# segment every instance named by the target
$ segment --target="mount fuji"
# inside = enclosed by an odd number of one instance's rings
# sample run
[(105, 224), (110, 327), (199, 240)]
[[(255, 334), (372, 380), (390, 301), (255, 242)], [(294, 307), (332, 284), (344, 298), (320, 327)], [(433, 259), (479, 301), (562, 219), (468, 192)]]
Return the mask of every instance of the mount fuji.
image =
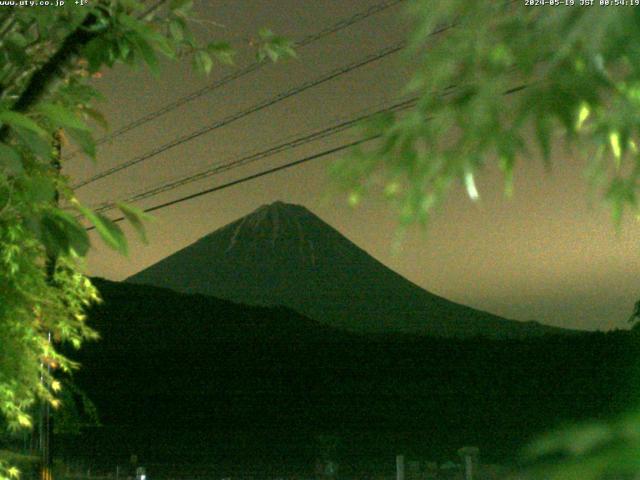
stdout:
[(480, 336), (495, 338), (520, 338), (568, 331), (538, 323), (509, 320), (453, 302), (424, 290), (382, 264), (303, 206), (277, 202), (263, 207), (211, 233), (153, 265), (128, 278), (128, 282), (167, 288), (180, 292), (204, 294), (251, 305), (288, 307), (310, 318), (334, 327), (362, 333), (403, 333), (457, 338)]

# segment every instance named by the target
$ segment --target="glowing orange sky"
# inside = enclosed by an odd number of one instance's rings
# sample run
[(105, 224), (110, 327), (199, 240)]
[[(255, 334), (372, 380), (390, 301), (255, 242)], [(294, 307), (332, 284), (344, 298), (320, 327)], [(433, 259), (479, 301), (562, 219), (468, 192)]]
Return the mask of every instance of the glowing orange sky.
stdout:
[[(379, 198), (367, 198), (357, 210), (347, 207), (343, 197), (328, 195), (331, 185), (325, 174), (330, 161), (325, 159), (256, 180), (156, 212), (156, 221), (149, 226), (150, 245), (144, 247), (132, 239), (131, 257), (126, 260), (100, 246), (89, 258), (89, 273), (118, 281), (265, 203), (281, 200), (306, 206), (382, 262), (425, 289), (455, 301), (520, 321), (534, 319), (554, 325), (591, 329), (624, 328), (634, 302), (640, 297), (640, 239), (638, 225), (629, 217), (617, 235), (606, 209), (596, 202), (590, 208), (583, 173), (584, 161), (556, 148), (553, 171), (547, 175), (538, 159), (522, 160), (516, 172), (515, 197), (504, 199), (498, 172), (486, 171), (477, 182), (482, 200), (474, 205), (459, 188), (439, 211), (427, 232), (411, 229), (397, 254), (391, 251), (396, 225), (393, 209)], [(79, 190), (80, 198), (90, 204), (116, 199), (174, 178), (199, 171), (214, 161), (227, 161), (274, 144), (283, 139), (323, 127), (344, 116), (397, 99), (406, 78), (401, 56), (393, 56), (311, 90)], [(397, 6), (298, 51), (300, 60), (271, 65), (187, 104), (101, 147), (97, 164), (78, 158), (70, 160), (64, 170), (78, 181), (285, 90), (402, 39), (407, 30)], [(380, 2), (375, 0), (280, 0), (276, 2), (249, 0), (199, 4), (199, 35), (242, 43), (264, 25), (295, 40)], [(109, 101), (101, 106), (113, 130), (232, 71), (232, 67), (219, 67), (208, 80), (194, 75), (186, 63), (166, 66), (160, 79), (119, 68), (96, 82)], [(191, 184), (140, 203), (143, 208), (318, 152), (353, 137), (355, 132), (306, 145), (260, 163)], [(251, 61), (250, 52), (242, 52), (238, 61), (239, 67)]]

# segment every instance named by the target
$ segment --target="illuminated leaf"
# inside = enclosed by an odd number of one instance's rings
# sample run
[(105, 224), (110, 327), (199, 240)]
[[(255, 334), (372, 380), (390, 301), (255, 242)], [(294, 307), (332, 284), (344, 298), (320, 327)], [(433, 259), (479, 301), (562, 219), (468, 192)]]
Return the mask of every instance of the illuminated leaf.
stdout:
[(610, 144), (615, 158), (616, 164), (617, 169), (620, 167), (621, 151), (620, 141), (620, 137), (619, 133), (614, 131), (610, 133), (609, 138)]
[(199, 71), (206, 73), (204, 74), (209, 74), (211, 71), (213, 66), (213, 62), (210, 55), (206, 51), (202, 50), (198, 50), (194, 55), (194, 60), (196, 67)]
[(589, 104), (583, 103), (580, 108), (578, 115), (577, 123), (576, 126), (576, 130), (581, 130), (584, 123), (586, 121), (590, 114), (590, 109), (588, 105)]
[(384, 189), (384, 194), (388, 197), (393, 197), (397, 195), (399, 193), (400, 189), (400, 184), (396, 181), (394, 181), (387, 184)]
[(19, 424), (20, 425), (27, 428), (31, 428), (32, 426), (32, 422), (30, 417), (24, 414), (20, 414), (17, 416), (17, 420)]
[(473, 172), (467, 171), (464, 176), (466, 191), (471, 200), (475, 201), (479, 199), (479, 195), (475, 183)]

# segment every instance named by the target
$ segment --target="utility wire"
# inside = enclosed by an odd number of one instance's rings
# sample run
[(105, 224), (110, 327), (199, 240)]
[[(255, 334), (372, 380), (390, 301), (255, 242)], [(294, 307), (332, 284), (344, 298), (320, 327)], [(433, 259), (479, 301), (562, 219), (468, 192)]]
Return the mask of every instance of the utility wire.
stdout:
[[(246, 76), (258, 70), (264, 66), (265, 62), (254, 62), (200, 89), (190, 93), (154, 111), (147, 114), (96, 140), (96, 145), (100, 145), (110, 141), (171, 111), (187, 103), (197, 99), (231, 82)], [(389, 8), (405, 1), (406, 0), (388, 0), (372, 6), (367, 9), (357, 13), (317, 32), (309, 35), (296, 42), (294, 47), (299, 48), (309, 45), (325, 37), (338, 32)], [(67, 160), (77, 156), (78, 150), (66, 156)]]
[[(217, 186), (188, 195), (144, 209), (145, 214), (181, 203), (204, 195), (225, 189), (236, 185), (300, 165), (307, 162), (328, 156), (365, 143), (381, 137), (382, 135), (378, 134), (369, 137), (343, 144), (303, 158), (269, 169)], [(115, 222), (125, 221), (125, 217), (119, 217), (111, 220)], [(95, 229), (95, 226), (86, 227), (87, 232)]]
[(164, 152), (236, 121), (310, 89), (391, 55), (403, 49), (406, 44), (405, 40), (384, 48), (357, 61), (333, 70), (328, 73), (262, 101), (245, 110), (234, 113), (214, 123), (182, 136), (130, 160), (101, 172), (71, 187), (77, 189), (152, 158)]
[[(217, 186), (213, 187), (144, 209), (143, 212), (148, 213), (165, 208), (211, 193), (218, 191), (258, 178), (280, 171), (317, 159), (357, 146), (382, 137), (382, 134), (376, 134), (365, 138), (343, 144), (337, 147), (331, 148), (295, 161), (289, 162), (280, 166), (272, 168)], [(388, 108), (389, 112), (393, 109), (403, 110), (409, 108), (417, 102), (417, 98), (412, 98)], [(509, 95), (520, 91), (527, 88), (526, 84), (507, 89), (502, 95)], [(124, 216), (113, 219), (111, 221), (118, 222), (125, 220)], [(88, 231), (95, 229), (95, 226), (90, 226), (85, 229)], [(448, 89), (442, 95), (448, 94), (452, 90)]]
[[(256, 153), (249, 154), (226, 163), (218, 163), (203, 171), (174, 180), (132, 195), (122, 200), (122, 202), (131, 203), (153, 197), (165, 192), (170, 191), (193, 182), (226, 172), (272, 156), (308, 143), (332, 136), (344, 131), (365, 120), (380, 114), (403, 111), (416, 105), (417, 97), (398, 102), (388, 107), (364, 114), (359, 114), (355, 117), (340, 122), (331, 126), (297, 137)], [(102, 213), (116, 208), (115, 202), (106, 202), (95, 208), (95, 213)]]

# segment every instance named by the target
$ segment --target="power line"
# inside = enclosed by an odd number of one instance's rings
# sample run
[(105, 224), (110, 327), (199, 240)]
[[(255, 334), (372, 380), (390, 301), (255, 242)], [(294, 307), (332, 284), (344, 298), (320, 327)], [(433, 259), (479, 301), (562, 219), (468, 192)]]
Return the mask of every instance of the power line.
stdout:
[[(265, 62), (253, 62), (245, 67), (214, 82), (200, 89), (190, 93), (154, 111), (147, 114), (96, 140), (96, 145), (100, 145), (110, 141), (171, 111), (176, 109), (185, 104), (203, 96), (231, 82), (253, 73), (263, 67)], [(309, 35), (295, 43), (295, 47), (300, 48), (313, 43), (325, 37), (338, 32), (406, 0), (388, 0), (372, 6), (367, 9), (357, 13), (317, 32)], [(76, 151), (66, 156), (67, 161), (75, 156), (80, 152)]]
[[(283, 165), (265, 170), (215, 187), (213, 187), (144, 209), (143, 212), (148, 213), (165, 208), (211, 193), (225, 189), (233, 186), (283, 170), (317, 159), (351, 148), (382, 137), (382, 134), (377, 134), (362, 139), (346, 143), (303, 158), (295, 161), (289, 162)], [(388, 108), (387, 111), (395, 108), (402, 109), (409, 108), (417, 102), (417, 98), (412, 98)], [(503, 92), (503, 95), (509, 95), (520, 91), (527, 88), (528, 85), (524, 84), (509, 89)], [(125, 217), (119, 217), (111, 220), (115, 222), (125, 221)], [(454, 87), (450, 87), (441, 95), (447, 95)], [(95, 226), (90, 226), (85, 229), (88, 231), (95, 229)]]
[[(210, 168), (200, 172), (180, 178), (140, 192), (130, 196), (121, 201), (128, 203), (143, 200), (197, 181), (261, 160), (308, 143), (331, 136), (346, 130), (367, 119), (380, 114), (403, 111), (416, 105), (417, 97), (398, 102), (388, 107), (364, 114), (359, 114), (354, 117), (328, 127), (298, 137), (261, 151), (244, 156), (227, 163), (215, 164)], [(95, 209), (96, 213), (102, 213), (115, 208), (115, 204), (111, 202), (106, 202)]]
[(236, 121), (310, 89), (393, 54), (403, 49), (407, 42), (402, 41), (384, 48), (357, 61), (333, 70), (326, 74), (297, 86), (256, 104), (245, 110), (234, 113), (212, 124), (182, 136), (128, 161), (101, 172), (71, 187), (77, 189), (147, 160), (184, 143), (192, 140), (212, 131), (223, 127)]
[[(310, 161), (328, 156), (365, 143), (381, 137), (380, 134), (347, 143), (303, 158), (295, 161), (254, 174), (214, 187), (188, 195), (144, 209), (145, 214), (158, 210), (211, 193), (218, 191), (249, 181), (287, 169), (291, 168)], [(111, 220), (115, 222), (125, 221), (125, 217), (119, 217)], [(95, 229), (95, 226), (90, 226), (85, 229), (88, 231)]]

